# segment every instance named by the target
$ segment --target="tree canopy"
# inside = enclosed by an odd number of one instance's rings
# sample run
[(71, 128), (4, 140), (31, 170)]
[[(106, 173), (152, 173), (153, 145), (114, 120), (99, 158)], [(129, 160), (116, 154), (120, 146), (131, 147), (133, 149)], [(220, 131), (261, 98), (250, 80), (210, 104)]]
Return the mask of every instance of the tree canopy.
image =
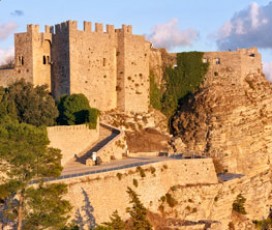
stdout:
[(47, 86), (38, 86), (34, 87), (32, 84), (27, 82), (23, 80), (20, 80), (11, 85), (7, 89), (1, 88), (0, 91), (0, 103), (1, 101), (0, 110), (0, 117), (7, 115), (15, 118), (19, 120), (19, 122), (23, 122), (37, 126), (45, 125), (46, 126), (50, 126), (55, 124), (55, 121), (58, 116), (58, 111), (54, 100), (47, 90)]

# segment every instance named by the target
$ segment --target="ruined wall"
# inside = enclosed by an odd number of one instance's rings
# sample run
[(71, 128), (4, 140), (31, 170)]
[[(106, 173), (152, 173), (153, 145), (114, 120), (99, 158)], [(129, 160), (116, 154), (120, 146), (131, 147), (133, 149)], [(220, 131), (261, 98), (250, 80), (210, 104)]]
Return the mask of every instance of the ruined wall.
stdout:
[(119, 30), (118, 35), (118, 59), (120, 58), (118, 69), (117, 88), (119, 96), (118, 97), (118, 108), (123, 111), (130, 112), (148, 112), (149, 102), (149, 67), (150, 47), (150, 43), (145, 40), (143, 36), (132, 35), (132, 27), (130, 26), (123, 25), (121, 30)]
[(251, 48), (247, 49), (239, 49), (235, 51), (213, 52), (205, 52), (203, 58), (203, 62), (209, 62), (209, 68), (205, 81), (204, 85), (207, 86), (213, 84), (236, 84), (241, 85), (248, 74), (259, 73), (262, 71), (261, 56), (256, 48)]
[(99, 124), (96, 129), (89, 129), (88, 125), (82, 124), (84, 125), (64, 126), (56, 126), (47, 128), (48, 137), (50, 141), (50, 146), (55, 148), (60, 149), (63, 156), (61, 162), (62, 165), (65, 165), (70, 159), (74, 157), (75, 154), (79, 155), (83, 153), (89, 149), (98, 139), (99, 135)]
[[(84, 209), (87, 200), (94, 209), (92, 214), (98, 223), (100, 223), (108, 220), (110, 215), (117, 209), (122, 218), (127, 218), (126, 207), (129, 207), (129, 200), (127, 192), (127, 186), (131, 187), (134, 190), (140, 195), (140, 199), (148, 209), (158, 212), (159, 199), (167, 193), (171, 186), (178, 184), (184, 185), (189, 184), (213, 184), (217, 183), (217, 178), (215, 173), (213, 164), (211, 159), (190, 159), (186, 160), (172, 160), (156, 163), (149, 165), (142, 166), (145, 176), (141, 178), (139, 171), (134, 168), (115, 171), (82, 177), (63, 180), (62, 182), (67, 183), (68, 187), (68, 191), (67, 198), (69, 199), (73, 206), (72, 216), (85, 216)], [(138, 181), (138, 186), (133, 185), (133, 179)]]

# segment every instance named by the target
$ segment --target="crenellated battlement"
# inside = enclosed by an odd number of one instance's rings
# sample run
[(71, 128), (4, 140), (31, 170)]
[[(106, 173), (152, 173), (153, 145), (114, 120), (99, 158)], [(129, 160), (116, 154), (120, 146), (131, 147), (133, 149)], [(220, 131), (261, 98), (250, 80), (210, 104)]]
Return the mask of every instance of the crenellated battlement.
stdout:
[[(102, 23), (95, 23), (94, 25), (94, 29), (93, 31), (92, 22), (86, 21), (84, 21), (83, 24), (83, 32), (90, 33), (106, 33), (111, 34), (115, 33), (132, 34), (132, 26), (130, 25), (122, 25), (122, 28), (118, 29), (114, 29), (116, 28), (112, 25), (108, 24), (107, 23), (105, 29), (104, 26)], [(78, 25), (77, 21), (70, 21), (72, 20), (57, 24), (53, 27), (46, 26), (46, 32), (48, 32), (48, 31), (55, 34), (64, 33), (68, 33), (68, 31), (82, 31), (78, 29)]]
[(40, 31), (40, 26), (38, 25), (29, 24), (28, 26), (27, 24), (27, 32), (30, 33), (39, 33)]

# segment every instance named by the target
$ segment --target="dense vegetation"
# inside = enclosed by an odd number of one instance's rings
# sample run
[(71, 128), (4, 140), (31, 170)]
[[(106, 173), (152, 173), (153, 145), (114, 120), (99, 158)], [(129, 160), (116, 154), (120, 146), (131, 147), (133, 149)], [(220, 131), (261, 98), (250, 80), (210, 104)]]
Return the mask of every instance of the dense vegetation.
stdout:
[(202, 59), (204, 54), (201, 52), (188, 52), (184, 53), (177, 53), (177, 66), (174, 68), (169, 67), (165, 69), (164, 80), (166, 84), (166, 88), (163, 93), (159, 94), (158, 88), (155, 83), (153, 76), (151, 74), (150, 83), (150, 90), (151, 88), (150, 97), (151, 105), (155, 108), (161, 110), (166, 116), (171, 117), (174, 113), (178, 106), (179, 102), (189, 94), (194, 92), (200, 85), (208, 69), (208, 63), (203, 63)]
[(7, 115), (16, 119), (20, 122), (31, 124), (37, 126), (45, 125), (46, 126), (50, 126), (55, 124), (55, 121), (58, 116), (58, 111), (54, 100), (47, 90), (47, 86), (39, 86), (33, 87), (32, 83), (28, 83), (23, 80), (21, 80), (11, 85), (7, 88), (0, 88), (0, 118)]
[(90, 107), (88, 99), (82, 94), (73, 94), (69, 96), (67, 95), (66, 95), (61, 98), (59, 103), (58, 104), (58, 109), (60, 114), (57, 120), (58, 124), (63, 125), (70, 125), (81, 124), (85, 123), (89, 124), (89, 127), (93, 129), (96, 128), (97, 123), (97, 119), (99, 115), (99, 111), (96, 109)]
[[(63, 197), (67, 191), (67, 186), (63, 184), (43, 184), (44, 178), (60, 176), (62, 170), (61, 163), (61, 154), (59, 150), (48, 147), (49, 142), (45, 126), (56, 124), (56, 119), (58, 112), (55, 102), (47, 90), (46, 86), (35, 86), (22, 80), (13, 84), (6, 88), (0, 88), (0, 168), (1, 172), (0, 179), (0, 221), (3, 227), (10, 225), (17, 229), (59, 229), (63, 228), (66, 224), (71, 206), (69, 202), (63, 199)], [(28, 186), (34, 181), (36, 182), (36, 187)]]
[[(3, 225), (12, 224), (18, 229), (41, 229), (50, 226), (61, 227), (65, 226), (68, 217), (67, 214), (71, 207), (68, 201), (63, 200), (62, 197), (67, 191), (66, 185), (62, 184), (44, 184), (42, 180), (46, 177), (56, 177), (60, 175), (62, 169), (61, 164), (61, 155), (59, 150), (48, 147), (49, 141), (47, 137), (47, 133), (45, 128), (22, 123), (8, 116), (1, 117), (0, 124), (0, 165), (1, 171), (0, 184), (0, 220)], [(28, 187), (32, 180), (36, 180), (38, 188), (32, 187)]]
[(162, 96), (162, 94), (155, 80), (155, 77), (153, 73), (150, 73), (150, 103), (152, 107), (158, 110), (161, 110), (162, 108), (161, 102)]

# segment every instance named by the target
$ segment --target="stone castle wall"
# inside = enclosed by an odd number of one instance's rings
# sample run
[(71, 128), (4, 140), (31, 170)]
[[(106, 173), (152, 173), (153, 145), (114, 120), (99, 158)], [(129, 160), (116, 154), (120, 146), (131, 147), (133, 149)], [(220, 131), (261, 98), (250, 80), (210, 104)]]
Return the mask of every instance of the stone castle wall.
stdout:
[[(145, 40), (143, 36), (132, 35), (132, 26), (123, 25), (121, 29), (116, 29), (111, 25), (107, 25), (105, 32), (102, 24), (96, 22), (94, 31), (92, 31), (91, 22), (84, 22), (84, 30), (78, 30), (76, 21), (68, 21), (51, 27), (46, 26), (44, 32), (39, 32), (39, 25), (27, 25), (27, 32), (15, 34), (15, 66), (13, 74), (16, 79), (24, 78), (35, 85), (47, 84), (55, 97), (58, 98), (65, 94), (82, 93), (86, 95), (90, 102), (91, 106), (103, 111), (106, 111), (118, 108), (126, 112), (148, 112), (149, 102), (149, 59), (150, 43)], [(0, 82), (12, 82), (7, 77), (13, 77), (0, 70)]]
[(84, 125), (62, 126), (56, 126), (47, 128), (48, 137), (50, 141), (49, 147), (50, 146), (61, 150), (62, 156), (61, 164), (64, 165), (72, 158), (76, 155), (80, 155), (85, 152), (98, 140), (99, 134), (99, 124), (96, 129), (89, 129), (88, 125), (82, 124)]
[(239, 49), (235, 51), (213, 52), (204, 52), (203, 62), (209, 62), (209, 69), (206, 75), (205, 84), (206, 86), (219, 83), (221, 84), (225, 82), (227, 84), (242, 84), (244, 80), (248, 74), (259, 73), (262, 71), (261, 56), (258, 52), (257, 48), (252, 48), (248, 49)]
[(147, 165), (140, 167), (145, 171), (145, 176), (141, 177), (139, 172), (136, 168), (126, 169), (87, 176), (67, 179), (60, 181), (66, 183), (68, 186), (68, 192), (67, 197), (74, 207), (71, 216), (82, 216), (84, 220), (85, 213), (83, 208), (87, 206), (86, 200), (93, 208), (92, 214), (98, 223), (100, 223), (108, 220), (110, 216), (116, 209), (122, 218), (127, 218), (126, 208), (129, 206), (129, 198), (127, 192), (128, 185), (140, 195), (140, 199), (147, 208), (154, 212), (158, 212), (159, 200), (163, 196), (168, 192), (171, 187), (178, 184), (182, 185), (197, 184), (214, 184), (218, 183), (212, 160), (207, 158), (205, 159), (194, 159), (172, 160)]

